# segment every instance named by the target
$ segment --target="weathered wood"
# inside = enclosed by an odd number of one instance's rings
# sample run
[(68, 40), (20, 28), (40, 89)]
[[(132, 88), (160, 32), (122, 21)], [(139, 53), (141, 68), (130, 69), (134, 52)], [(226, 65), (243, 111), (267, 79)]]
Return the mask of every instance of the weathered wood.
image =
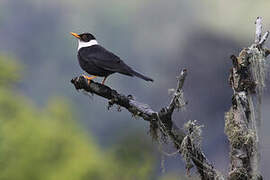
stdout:
[[(85, 76), (80, 76), (72, 79), (71, 82), (77, 90), (83, 90), (89, 93), (98, 95), (109, 100), (109, 107), (115, 104), (125, 108), (134, 116), (140, 117), (149, 122), (150, 122), (150, 133), (154, 139), (162, 138), (161, 137), (170, 139), (179, 153), (181, 154), (182, 143), (185, 138), (189, 138), (189, 134), (190, 132), (186, 134), (182, 129), (178, 128), (176, 124), (172, 120), (172, 114), (176, 108), (181, 108), (181, 104), (180, 102), (183, 95), (183, 91), (182, 90), (187, 73), (186, 68), (180, 72), (177, 83), (177, 87), (171, 101), (169, 105), (165, 107), (158, 111), (153, 110), (150, 106), (144, 103), (139, 102), (133, 99), (132, 95), (127, 96), (119, 93), (115, 90), (105, 85), (93, 81), (91, 80), (88, 84), (88, 80), (83, 77)], [(188, 142), (187, 151), (196, 167), (198, 172), (203, 180), (224, 180), (223, 176), (217, 171), (209, 161), (204, 154), (201, 149), (193, 145), (193, 142), (189, 140)]]
[[(230, 142), (230, 170), (228, 180), (261, 180), (262, 177), (258, 169), (259, 160), (258, 155), (258, 144), (259, 140), (258, 135), (258, 124), (260, 124), (260, 108), (262, 92), (264, 85), (265, 75), (264, 71), (265, 65), (264, 65), (266, 56), (269, 54), (269, 50), (263, 47), (263, 45), (268, 36), (269, 32), (266, 32), (262, 38), (262, 17), (257, 17), (256, 22), (255, 43), (248, 48), (245, 48), (240, 52), (238, 57), (232, 55), (231, 57), (233, 66), (231, 70), (229, 81), (234, 93), (232, 100), (232, 106), (229, 111), (225, 115), (225, 131)], [(255, 106), (254, 99), (258, 101)]]

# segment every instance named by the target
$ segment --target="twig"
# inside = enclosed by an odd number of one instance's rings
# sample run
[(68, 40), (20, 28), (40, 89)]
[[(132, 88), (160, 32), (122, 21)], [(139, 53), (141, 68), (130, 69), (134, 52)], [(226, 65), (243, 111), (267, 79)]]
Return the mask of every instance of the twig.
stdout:
[(264, 45), (264, 44), (267, 39), (269, 35), (269, 31), (267, 31), (263, 36), (260, 41), (259, 44), (260, 46)]
[(176, 89), (173, 97), (169, 105), (168, 110), (171, 114), (174, 111), (175, 107), (179, 107), (179, 98), (181, 98), (182, 93), (182, 89), (185, 79), (187, 75), (187, 70), (185, 69), (184, 68), (181, 72), (180, 76), (178, 77), (177, 78), (178, 83), (177, 84), (177, 89)]

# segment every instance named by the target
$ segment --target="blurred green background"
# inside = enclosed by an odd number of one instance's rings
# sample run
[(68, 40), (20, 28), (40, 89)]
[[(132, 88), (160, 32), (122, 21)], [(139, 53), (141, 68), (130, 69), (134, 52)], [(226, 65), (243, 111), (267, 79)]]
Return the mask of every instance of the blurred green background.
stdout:
[[(44, 180), (58, 179), (77, 180), (128, 179), (163, 180), (186, 179), (184, 164), (180, 156), (165, 157), (165, 174), (161, 169), (161, 155), (156, 144), (147, 133), (149, 129), (147, 122), (132, 118), (130, 114), (124, 110), (120, 113), (115, 109), (107, 110), (107, 101), (97, 96), (89, 97), (75, 90), (69, 80), (83, 73), (77, 62), (77, 41), (68, 33), (71, 31), (79, 33), (90, 32), (95, 35), (99, 43), (118, 55), (128, 64), (154, 79), (154, 83), (148, 83), (141, 80), (116, 74), (109, 77), (107, 84), (122, 93), (134, 95), (137, 100), (147, 103), (157, 110), (169, 103), (168, 89), (175, 87), (177, 75), (180, 69), (187, 68), (189, 73), (184, 89), (186, 98), (189, 103), (186, 111), (174, 114), (174, 121), (181, 127), (188, 119), (197, 119), (199, 123), (204, 124), (203, 133), (203, 150), (216, 167), (225, 174), (228, 170), (229, 158), (228, 142), (224, 133), (224, 113), (230, 106), (232, 92), (227, 82), (229, 69), (231, 65), (229, 55), (238, 53), (241, 49), (253, 42), (255, 28), (254, 24), (256, 16), (263, 16), (264, 30), (270, 30), (270, 2), (266, 0), (218, 1), (146, 0), (113, 1), (95, 0), (0, 0), (0, 7), (0, 179), (7, 180)], [(264, 177), (269, 177), (270, 153), (269, 110), (270, 106), (269, 89), (266, 89), (263, 99), (263, 125), (261, 131), (262, 140), (261, 149), (261, 170)], [(164, 145), (163, 149), (171, 153), (175, 150), (170, 146)], [(198, 179), (193, 172), (193, 179)], [(269, 41), (265, 44), (270, 47)]]

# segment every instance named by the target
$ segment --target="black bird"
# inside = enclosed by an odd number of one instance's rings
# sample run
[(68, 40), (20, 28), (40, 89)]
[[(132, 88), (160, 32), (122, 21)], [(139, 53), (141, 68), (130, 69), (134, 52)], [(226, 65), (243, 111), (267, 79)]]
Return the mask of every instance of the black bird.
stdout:
[(71, 34), (77, 38), (79, 43), (78, 46), (78, 53), (77, 55), (80, 67), (89, 74), (94, 76), (90, 77), (86, 76), (83, 76), (89, 80), (88, 83), (92, 79), (98, 76), (104, 77), (102, 84), (104, 84), (107, 77), (112, 74), (117, 72), (118, 73), (130, 76), (136, 76), (147, 81), (152, 81), (154, 80), (141, 74), (135, 71), (130, 67), (123, 62), (119, 57), (107, 50), (98, 44), (98, 43), (93, 35), (89, 33), (83, 33), (78, 35), (78, 34), (71, 32)]

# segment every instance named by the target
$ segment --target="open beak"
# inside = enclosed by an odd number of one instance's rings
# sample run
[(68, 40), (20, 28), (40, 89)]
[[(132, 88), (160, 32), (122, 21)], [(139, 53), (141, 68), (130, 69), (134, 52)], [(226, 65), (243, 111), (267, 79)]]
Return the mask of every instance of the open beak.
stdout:
[(69, 33), (74, 36), (79, 39), (80, 39), (80, 37), (77, 33), (71, 32)]

